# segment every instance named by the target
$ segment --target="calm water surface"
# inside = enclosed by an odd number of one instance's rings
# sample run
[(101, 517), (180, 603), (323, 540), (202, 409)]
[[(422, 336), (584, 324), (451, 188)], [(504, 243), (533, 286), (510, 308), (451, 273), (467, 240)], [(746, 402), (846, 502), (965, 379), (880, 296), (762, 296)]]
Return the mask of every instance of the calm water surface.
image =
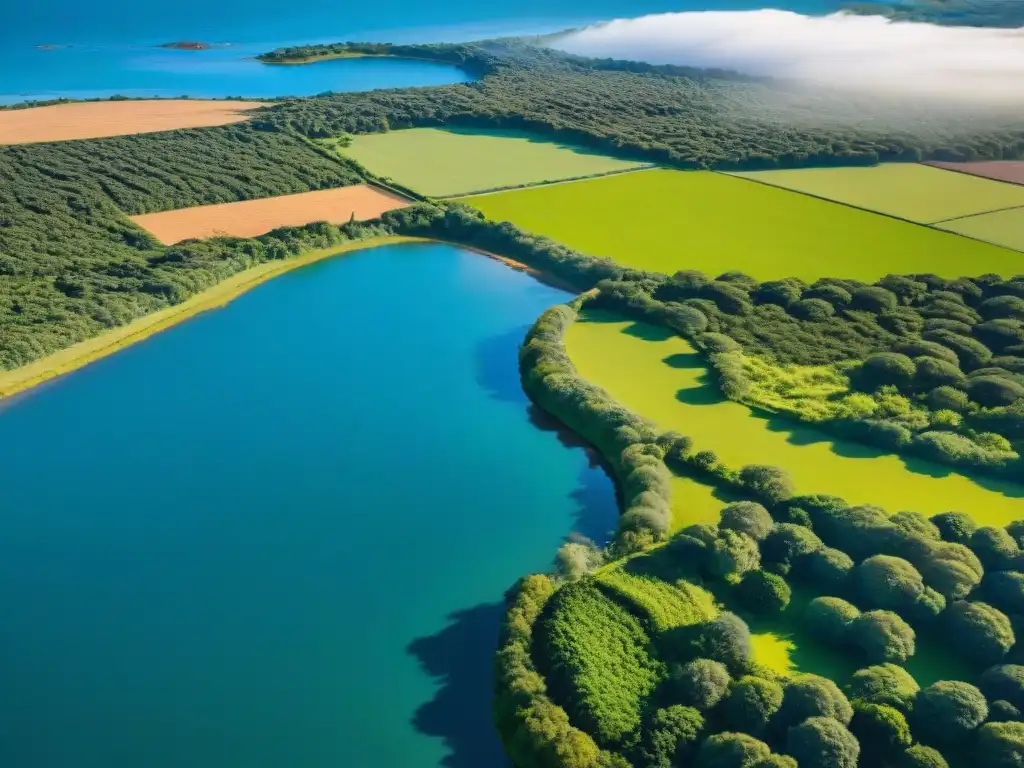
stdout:
[(0, 527), (0, 764), (22, 768), (334, 768), (341, 766), (486, 768), (505, 764), (490, 725), (490, 668), (503, 592), (520, 574), (546, 568), (562, 538), (574, 529), (599, 537), (616, 524), (611, 482), (584, 454), (531, 422), (516, 370), (515, 349), (535, 316), (566, 295), (478, 255), (439, 246), (386, 246), (283, 275), (228, 305), (46, 386), (0, 412), (0, 464), (5, 492)]

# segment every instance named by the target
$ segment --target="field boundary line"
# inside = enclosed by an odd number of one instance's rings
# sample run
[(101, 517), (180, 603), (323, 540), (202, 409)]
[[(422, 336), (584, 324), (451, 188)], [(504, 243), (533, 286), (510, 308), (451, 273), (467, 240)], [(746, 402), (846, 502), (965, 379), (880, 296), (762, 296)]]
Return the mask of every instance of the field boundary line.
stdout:
[(501, 187), (471, 192), (440, 196), (433, 198), (439, 200), (453, 200), (480, 197), (494, 194), (574, 183), (608, 177), (636, 173), (664, 168), (666, 166), (651, 163), (639, 165), (631, 168), (609, 171), (557, 180), (534, 182), (526, 184)]
[(957, 217), (952, 217), (931, 222), (931, 225), (943, 224), (986, 215), (996, 213), (1024, 209), (1024, 204), (989, 210)]

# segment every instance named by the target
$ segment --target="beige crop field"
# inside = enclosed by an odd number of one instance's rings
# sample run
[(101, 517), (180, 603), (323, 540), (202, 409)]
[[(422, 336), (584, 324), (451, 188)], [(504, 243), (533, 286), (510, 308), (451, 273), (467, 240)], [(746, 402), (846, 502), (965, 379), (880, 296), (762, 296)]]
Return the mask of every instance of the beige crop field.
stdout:
[(319, 221), (341, 224), (348, 222), (353, 216), (360, 221), (377, 218), (385, 212), (410, 205), (410, 200), (367, 185), (356, 185), (346, 187), (254, 200), (194, 207), (130, 217), (133, 222), (149, 232), (165, 245), (170, 245), (189, 239), (201, 239), (218, 236), (254, 237), (283, 226), (299, 226)]
[(0, 110), (0, 144), (35, 143), (97, 138), (165, 131), (185, 128), (208, 127), (240, 122), (250, 118), (246, 111), (266, 105), (260, 101), (239, 101), (175, 99), (171, 100), (111, 101), (64, 104), (22, 109)]

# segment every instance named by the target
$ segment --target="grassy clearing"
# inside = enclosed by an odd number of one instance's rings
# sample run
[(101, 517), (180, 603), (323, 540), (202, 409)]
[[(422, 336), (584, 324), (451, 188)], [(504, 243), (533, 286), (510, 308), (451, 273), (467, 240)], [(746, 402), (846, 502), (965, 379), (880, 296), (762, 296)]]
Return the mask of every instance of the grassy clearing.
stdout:
[(1020, 251), (1024, 251), (1024, 207), (957, 219), (938, 224), (939, 228)]
[(689, 477), (673, 475), (671, 482), (671, 498), (672, 514), (671, 528), (673, 532), (697, 523), (717, 524), (721, 507), (733, 500), (718, 489)]
[(655, 170), (560, 185), (504, 192), (465, 200), (494, 220), (506, 220), (589, 254), (610, 257), (624, 265), (671, 274), (680, 269), (699, 269), (713, 275), (736, 269), (762, 280), (793, 276), (811, 280), (826, 276), (854, 278), (871, 282), (891, 273), (930, 272), (950, 277), (987, 272), (1016, 274), (1021, 257), (1006, 249), (750, 181), (716, 173)]
[(823, 168), (736, 173), (732, 175), (917, 222), (928, 223), (1024, 204), (1024, 187), (923, 165), (900, 163), (869, 167)]
[(596, 579), (601, 589), (614, 599), (619, 600), (651, 630), (657, 632), (693, 624), (713, 618), (717, 613), (712, 595), (699, 587), (685, 583), (677, 587), (651, 576), (633, 575), (618, 567), (601, 573)]
[[(857, 443), (835, 440), (818, 431), (782, 418), (756, 413), (744, 405), (725, 400), (687, 341), (658, 329), (591, 312), (567, 331), (566, 342), (568, 351), (581, 376), (597, 384), (630, 409), (654, 420), (661, 428), (677, 430), (691, 437), (698, 449), (713, 451), (730, 467), (769, 462), (787, 469), (800, 493), (838, 494), (852, 504), (875, 503), (893, 511), (911, 509), (930, 514), (953, 509), (968, 511), (982, 524), (1001, 525), (1024, 517), (1024, 486), (987, 479), (973, 479), (923, 460), (887, 454)], [(690, 523), (685, 520), (676, 520), (677, 527)]]
[(642, 167), (646, 164), (612, 158), (586, 149), (544, 140), (520, 131), (475, 131), (453, 128), (417, 128), (355, 136), (350, 145), (341, 150), (377, 175), (386, 177), (428, 196), (441, 197), (610, 173)]

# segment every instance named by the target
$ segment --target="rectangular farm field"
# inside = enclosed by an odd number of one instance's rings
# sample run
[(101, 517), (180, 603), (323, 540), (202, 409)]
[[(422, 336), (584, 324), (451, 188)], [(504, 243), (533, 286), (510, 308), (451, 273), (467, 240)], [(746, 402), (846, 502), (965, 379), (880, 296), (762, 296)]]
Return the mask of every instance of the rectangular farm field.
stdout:
[(1024, 252), (1024, 207), (1018, 208), (956, 219), (941, 223), (941, 228), (967, 236), (993, 243)]
[(958, 163), (954, 162), (929, 162), (928, 165), (970, 175), (1016, 184), (1024, 185), (1024, 161), (1002, 160)]

